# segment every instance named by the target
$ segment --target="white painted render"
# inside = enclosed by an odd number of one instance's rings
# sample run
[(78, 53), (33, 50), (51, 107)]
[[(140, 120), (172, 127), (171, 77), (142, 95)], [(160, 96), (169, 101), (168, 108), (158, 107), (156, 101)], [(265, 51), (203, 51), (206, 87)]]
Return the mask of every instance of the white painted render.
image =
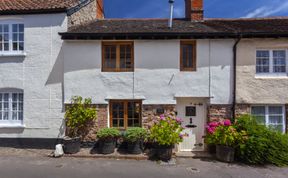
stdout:
[(67, 19), (66, 14), (62, 13), (57, 14), (27, 15), (1, 16), (0, 23), (7, 21), (12, 22), (15, 20), (25, 24), (25, 50), (26, 56), (0, 56), (0, 74), (1, 78), (0, 83), (0, 89), (7, 89), (11, 88), (22, 89), (24, 92), (24, 128), (3, 128), (0, 122), (0, 137), (15, 137), (52, 138), (56, 138), (63, 135), (62, 123), (63, 121), (63, 101), (62, 94), (63, 72), (63, 58), (61, 52), (62, 42), (61, 38), (58, 34), (58, 32), (65, 32), (67, 29)]
[(63, 48), (64, 52), (64, 84), (65, 102), (69, 104), (70, 98), (74, 95), (80, 95), (84, 97), (92, 97), (94, 104), (107, 104), (109, 99), (144, 99), (142, 104), (176, 104), (175, 96), (180, 97), (203, 97), (207, 98), (211, 97), (211, 104), (230, 104), (232, 99), (231, 93), (232, 77), (231, 69), (233, 54), (232, 48), (235, 40), (229, 40), (197, 40), (197, 71), (193, 72), (180, 72), (180, 40), (134, 40), (135, 72), (120, 73), (108, 72), (101, 72), (101, 41), (66, 41)]
[[(288, 87), (288, 75), (278, 77), (266, 75), (260, 77), (256, 75), (256, 49), (284, 49), (288, 50), (288, 43), (287, 39), (244, 39), (238, 44), (237, 57), (237, 91), (236, 89), (237, 97), (237, 103), (252, 104), (284, 104), (288, 103), (288, 97), (287, 93)], [(288, 60), (286, 63), (288, 64)]]

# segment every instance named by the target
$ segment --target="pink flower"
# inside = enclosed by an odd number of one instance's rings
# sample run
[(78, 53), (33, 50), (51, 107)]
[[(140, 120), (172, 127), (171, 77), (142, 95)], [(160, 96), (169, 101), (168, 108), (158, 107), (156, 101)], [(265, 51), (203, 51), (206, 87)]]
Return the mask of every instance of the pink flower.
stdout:
[(160, 116), (160, 120), (165, 120), (165, 116), (163, 114), (161, 115)]
[(176, 122), (180, 123), (180, 124), (184, 121), (180, 118), (176, 118)]
[(184, 136), (183, 134), (179, 134), (179, 136), (182, 140)]
[(215, 132), (216, 128), (215, 127), (211, 127), (207, 129), (207, 130), (209, 134), (213, 134)]
[(232, 125), (230, 120), (228, 119), (227, 118), (224, 122), (224, 125), (227, 126), (231, 126)]
[(208, 125), (211, 127), (217, 127), (219, 125), (218, 122), (217, 122), (213, 121), (215, 122), (210, 122)]

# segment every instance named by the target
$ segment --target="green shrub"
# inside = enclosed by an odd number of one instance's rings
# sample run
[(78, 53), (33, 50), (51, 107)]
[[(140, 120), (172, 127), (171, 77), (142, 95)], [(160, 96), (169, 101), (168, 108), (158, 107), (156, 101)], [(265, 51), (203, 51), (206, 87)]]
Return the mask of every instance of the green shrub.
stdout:
[(137, 127), (135, 128), (131, 128), (127, 129), (127, 130), (124, 135), (124, 139), (125, 141), (133, 143), (138, 141), (140, 140), (144, 140), (146, 138), (147, 134), (147, 133), (146, 129), (142, 128), (137, 128)]
[(156, 120), (154, 125), (150, 128), (150, 134), (149, 139), (150, 141), (158, 144), (164, 146), (172, 146), (181, 142), (182, 142), (183, 138), (184, 137), (180, 134), (183, 130), (182, 126), (181, 125), (182, 121), (180, 118), (176, 118), (173, 116), (162, 116)]
[(251, 164), (273, 164), (279, 166), (283, 166), (288, 165), (288, 136), (272, 130), (263, 125), (258, 124), (255, 119), (248, 115), (237, 118), (237, 130), (244, 130), (247, 132), (248, 138), (245, 142), (238, 147), (237, 152), (237, 158), (242, 161)]
[(119, 130), (115, 128), (104, 128), (100, 130), (99, 131), (97, 134), (97, 138), (99, 138), (101, 140), (113, 140), (119, 138), (121, 134)]
[(71, 104), (67, 109), (65, 115), (66, 120), (66, 124), (68, 127), (68, 136), (72, 137), (76, 137), (81, 136), (81, 131), (85, 129), (87, 123), (90, 121), (97, 119), (97, 113), (96, 109), (91, 107), (92, 102), (91, 98), (87, 98), (83, 100), (83, 98), (79, 96), (73, 96), (71, 100)]

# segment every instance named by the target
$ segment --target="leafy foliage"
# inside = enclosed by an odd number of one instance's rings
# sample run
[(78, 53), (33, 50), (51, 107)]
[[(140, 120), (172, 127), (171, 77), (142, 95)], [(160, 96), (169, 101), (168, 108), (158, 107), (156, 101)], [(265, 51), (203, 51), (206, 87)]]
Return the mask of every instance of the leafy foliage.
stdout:
[(91, 107), (92, 102), (91, 98), (87, 98), (83, 100), (84, 99), (80, 96), (73, 96), (71, 100), (71, 106), (68, 107), (65, 114), (66, 122), (67, 127), (68, 125), (68, 136), (72, 137), (76, 137), (81, 135), (81, 130), (85, 128), (86, 124), (90, 121), (97, 119), (97, 113), (96, 109)]
[(222, 145), (231, 147), (235, 148), (236, 147), (240, 144), (244, 142), (246, 138), (246, 132), (242, 130), (238, 131), (237, 130), (235, 126), (231, 124), (230, 120), (227, 119), (227, 120), (220, 122), (212, 122), (208, 124), (207, 129), (208, 133), (206, 137), (205, 136), (205, 141), (207, 144), (218, 145)]
[(101, 140), (113, 140), (119, 137), (120, 137), (121, 134), (119, 130), (115, 128), (104, 128), (98, 131), (100, 132), (97, 133), (97, 137)]
[(242, 161), (251, 164), (273, 164), (279, 166), (288, 166), (288, 136), (272, 130), (263, 125), (258, 124), (255, 119), (248, 115), (245, 115), (238, 118), (236, 125), (238, 130), (243, 130), (247, 132), (248, 138), (244, 143), (240, 144), (237, 150), (237, 157)]
[(150, 133), (149, 140), (162, 146), (172, 146), (175, 144), (177, 144), (183, 141), (183, 139), (181, 133), (183, 130), (182, 126), (181, 125), (182, 121), (180, 118), (176, 118), (173, 116), (166, 116), (166, 117), (162, 115), (162, 116), (159, 117), (149, 131)]
[(142, 128), (131, 128), (127, 129), (127, 130), (124, 135), (124, 139), (125, 141), (133, 143), (138, 141), (139, 140), (143, 140), (147, 137), (147, 133), (146, 129)]

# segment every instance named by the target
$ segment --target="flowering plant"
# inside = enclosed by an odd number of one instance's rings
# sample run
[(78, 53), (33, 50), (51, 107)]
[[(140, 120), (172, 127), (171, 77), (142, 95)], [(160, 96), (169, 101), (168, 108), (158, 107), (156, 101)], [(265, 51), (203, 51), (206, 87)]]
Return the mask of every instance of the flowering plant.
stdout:
[(233, 125), (229, 119), (226, 119), (226, 120), (219, 122), (215, 122), (215, 121), (208, 123), (207, 128), (206, 126), (207, 132), (207, 134), (205, 138), (205, 142), (208, 144), (221, 145), (233, 147), (235, 147), (239, 144), (244, 142), (246, 133), (244, 132), (246, 131), (237, 131), (236, 127)]
[(149, 130), (150, 134), (149, 139), (150, 141), (158, 144), (164, 146), (172, 146), (175, 144), (177, 144), (183, 141), (183, 137), (181, 134), (181, 133), (183, 130), (182, 125), (181, 127), (182, 121), (183, 120), (172, 115), (168, 115), (168, 116), (161, 115), (160, 117), (156, 117), (154, 121), (154, 123)]

